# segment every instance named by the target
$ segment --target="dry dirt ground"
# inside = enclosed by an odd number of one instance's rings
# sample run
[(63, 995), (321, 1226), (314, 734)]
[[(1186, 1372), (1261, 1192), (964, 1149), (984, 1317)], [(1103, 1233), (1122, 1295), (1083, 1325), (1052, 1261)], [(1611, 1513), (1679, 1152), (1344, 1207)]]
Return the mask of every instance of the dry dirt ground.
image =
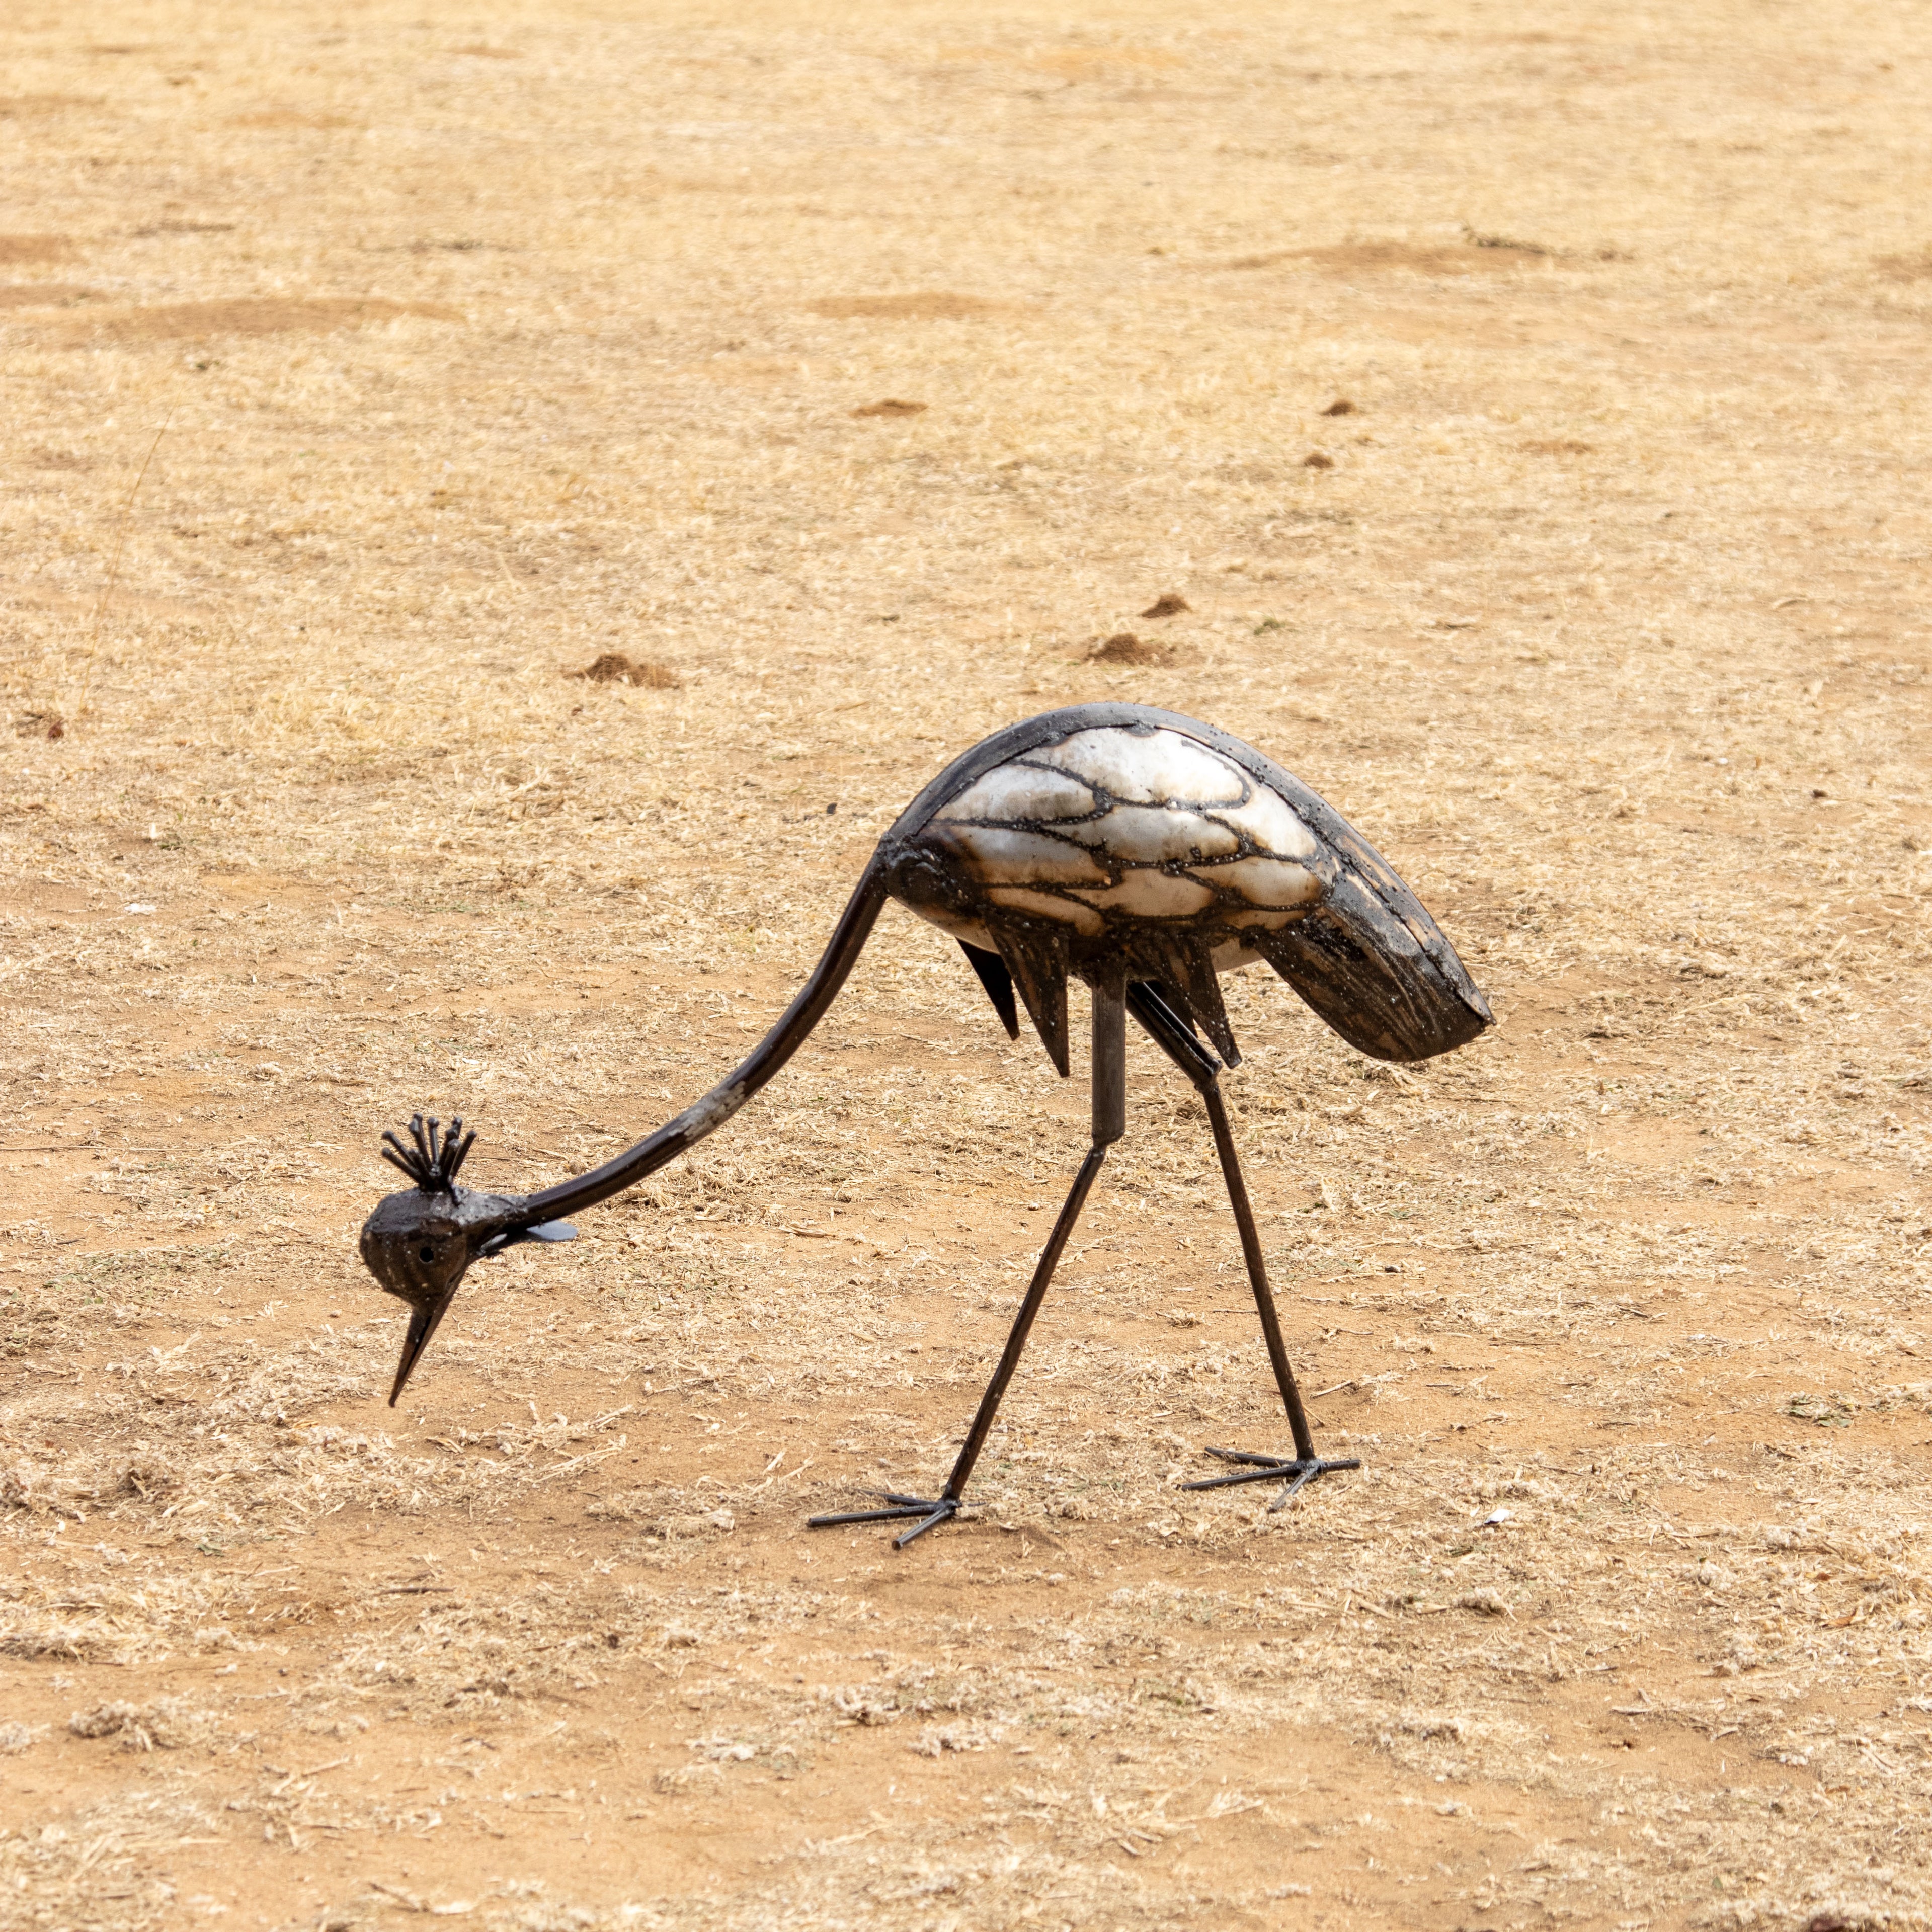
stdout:
[[(10, 1927), (399, 1928), (439, 1914), (496, 1932), (604, 1928), (1922, 1927), (1932, 1923), (1932, 1015), (1926, 1004), (1932, 16), (1922, 7), (375, 5), (17, 0), (0, 65), (0, 1919)], [(1076, 700), (1130, 698), (1225, 724), (1268, 749), (1347, 812), (1406, 872), (1495, 1001), (1501, 1024), (1452, 1058), (1402, 1072), (1357, 1058), (1259, 971), (1228, 983), (1250, 1060), (1230, 1084), (1288, 1327), (1324, 1442), (1360, 1474), (1266, 1513), (1267, 1495), (1188, 1496), (1208, 1443), (1283, 1446), (1204, 1124), (1172, 1074), (1137, 1049), (1130, 1135), (1048, 1306), (977, 1488), (983, 1511), (896, 1556), (879, 1533), (808, 1534), (812, 1510), (941, 1476), (1082, 1144), (1084, 1097), (1028, 1039), (1010, 1048), (958, 953), (895, 909), (841, 1004), (782, 1078), (653, 1185), (585, 1218), (575, 1246), (479, 1270), (404, 1402), (384, 1406), (401, 1318), (361, 1272), (378, 1132), (412, 1107), (478, 1125), (472, 1175), (529, 1188), (606, 1156), (710, 1084), (776, 1016), (826, 934), (872, 838), (946, 758), (1001, 722)], [(621, 652), (656, 681), (568, 674)]]

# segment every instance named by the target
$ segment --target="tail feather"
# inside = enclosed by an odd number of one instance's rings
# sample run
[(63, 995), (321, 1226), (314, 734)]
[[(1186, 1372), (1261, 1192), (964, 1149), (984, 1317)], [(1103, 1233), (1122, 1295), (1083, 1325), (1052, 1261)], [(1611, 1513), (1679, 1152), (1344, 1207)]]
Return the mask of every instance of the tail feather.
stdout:
[(1233, 1035), (1219, 985), (1219, 976), (1205, 943), (1198, 943), (1185, 951), (1187, 999), (1209, 1040), (1227, 1067), (1239, 1066), (1242, 1057)]
[(1012, 976), (999, 955), (962, 940), (961, 947), (994, 1006), (1010, 1040), (1018, 1040), (1019, 1029)]
[(1257, 933), (1249, 942), (1324, 1022), (1358, 1050), (1373, 1058), (1397, 1063), (1423, 1060), (1468, 1043), (1492, 1023), (1487, 1005), (1443, 941), (1446, 962), (1420, 944), (1408, 925), (1346, 871), (1334, 884), (1322, 905), (1306, 917), (1277, 932)]
[(1044, 1047), (1063, 1078), (1070, 1073), (1067, 992), (1069, 947), (1064, 934), (1020, 930), (1004, 922), (993, 932), (1004, 964), (1018, 990)]

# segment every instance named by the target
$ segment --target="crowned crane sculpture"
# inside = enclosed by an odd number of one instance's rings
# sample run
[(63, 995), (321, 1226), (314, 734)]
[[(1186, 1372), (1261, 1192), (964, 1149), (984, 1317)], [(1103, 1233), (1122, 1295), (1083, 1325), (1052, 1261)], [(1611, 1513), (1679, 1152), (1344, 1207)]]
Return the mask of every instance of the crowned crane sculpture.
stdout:
[(899, 1521), (899, 1547), (955, 1515), (1059, 1262), (1110, 1147), (1126, 1127), (1125, 1026), (1130, 1015), (1199, 1093), (1227, 1188), (1263, 1336), (1292, 1438), (1293, 1454), (1210, 1448), (1234, 1468), (1184, 1486), (1192, 1490), (1279, 1480), (1278, 1508), (1316, 1477), (1360, 1463), (1318, 1456), (1290, 1364), (1219, 1081), (1240, 1058), (1217, 984), (1220, 974), (1264, 962), (1353, 1048), (1384, 1061), (1416, 1062), (1466, 1045), (1492, 1023), (1490, 1010), (1443, 933), (1402, 879), (1337, 812), (1264, 754), (1228, 734), (1172, 712), (1105, 703), (1051, 712), (998, 732), (948, 765), (883, 835), (819, 962), (771, 1031), (721, 1083), (628, 1150), (589, 1173), (516, 1197), (476, 1192), (458, 1184), (474, 1134), (416, 1117), (409, 1144), (387, 1132), (383, 1154), (416, 1184), (380, 1203), (361, 1232), (361, 1255), (382, 1286), (412, 1310), (390, 1403), (399, 1396), (472, 1263), (521, 1240), (569, 1239), (568, 1216), (638, 1184), (725, 1124), (787, 1064), (836, 1000), (888, 900), (897, 900), (957, 940), (1011, 1038), (1018, 1038), (1022, 1007), (1061, 1076), (1070, 1074), (1069, 980), (1088, 986), (1091, 1006), (1091, 1142), (1061, 1208), (947, 1482), (937, 1496), (886, 1492), (879, 1507), (814, 1517), (812, 1527)]

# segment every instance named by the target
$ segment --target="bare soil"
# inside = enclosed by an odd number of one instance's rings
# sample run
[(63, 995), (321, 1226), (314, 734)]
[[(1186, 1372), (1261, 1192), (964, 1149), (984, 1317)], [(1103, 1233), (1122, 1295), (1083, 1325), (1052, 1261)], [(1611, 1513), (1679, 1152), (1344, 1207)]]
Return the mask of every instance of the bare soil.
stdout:
[[(1932, 1925), (1931, 26), (1923, 8), (20, 6), (0, 55), (0, 1920), (10, 1927), (1641, 1928)], [(416, 1108), (470, 1119), (483, 1184), (528, 1189), (607, 1156), (709, 1086), (777, 1016), (828, 932), (872, 840), (946, 759), (1006, 721), (1100, 697), (1214, 721), (1268, 749), (1348, 813), (1417, 886), (1487, 988), (1500, 1027), (1412, 1070), (1354, 1056), (1279, 983), (1227, 983), (1248, 1060), (1229, 1084), (1272, 1264), (1322, 1442), (1360, 1473), (1270, 1514), (1264, 1491), (1198, 1495), (1208, 1444), (1279, 1448), (1285, 1430), (1198, 1110), (1152, 1053), (974, 1490), (982, 1508), (896, 1556), (880, 1534), (806, 1532), (883, 1485), (940, 1481), (1083, 1138), (1082, 1085), (1008, 1046), (969, 973), (937, 932), (894, 910), (806, 1052), (753, 1108), (573, 1246), (480, 1269), (405, 1400), (385, 1407), (401, 1312), (374, 1291), (356, 1230), (393, 1178), (376, 1137)]]

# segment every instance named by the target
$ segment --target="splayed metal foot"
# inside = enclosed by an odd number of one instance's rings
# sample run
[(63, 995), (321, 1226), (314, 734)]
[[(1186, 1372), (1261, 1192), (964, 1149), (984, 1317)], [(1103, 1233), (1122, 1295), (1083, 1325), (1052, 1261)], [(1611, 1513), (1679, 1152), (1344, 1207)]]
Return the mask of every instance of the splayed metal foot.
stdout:
[(887, 1507), (881, 1509), (832, 1514), (812, 1517), (807, 1521), (808, 1528), (823, 1528), (914, 1519), (913, 1525), (894, 1539), (895, 1547), (902, 1549), (934, 1527), (957, 1516), (968, 1505), (958, 1498), (924, 1498), (895, 1492), (880, 1492)]
[(1283, 1510), (1302, 1488), (1326, 1473), (1360, 1468), (1360, 1458), (1327, 1459), (1282, 1456), (1209, 1447), (1206, 1453), (1228, 1462), (1250, 1466), (1238, 1472), (1181, 1484), (1183, 1490), (1202, 1490), (1286, 1478), (1282, 1492), (1270, 1506), (1270, 1514)]

